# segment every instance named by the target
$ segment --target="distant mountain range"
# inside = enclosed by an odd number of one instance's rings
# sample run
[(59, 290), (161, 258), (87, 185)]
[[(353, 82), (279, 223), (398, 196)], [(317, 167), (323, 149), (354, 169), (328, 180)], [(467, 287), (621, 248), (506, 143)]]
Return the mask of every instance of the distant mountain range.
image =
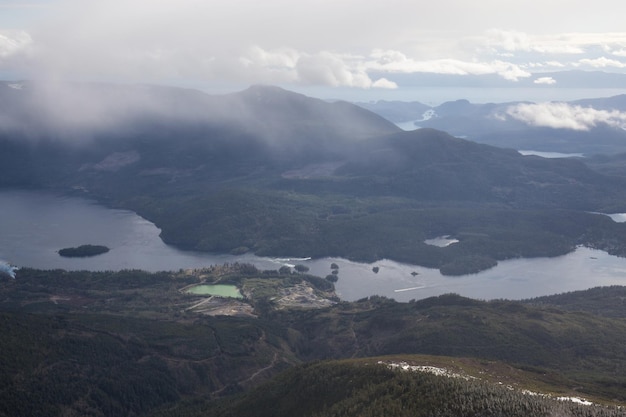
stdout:
[(401, 123), (408, 128), (428, 127), (443, 130), (455, 136), (486, 144), (520, 150), (544, 151), (575, 154), (580, 153), (587, 155), (602, 154), (612, 154), (626, 152), (626, 94), (607, 98), (580, 100), (562, 103), (558, 102), (542, 103), (518, 102), (475, 104), (463, 99), (449, 102), (433, 107), (417, 102), (408, 102), (382, 101), (357, 104), (386, 118), (395, 123)]

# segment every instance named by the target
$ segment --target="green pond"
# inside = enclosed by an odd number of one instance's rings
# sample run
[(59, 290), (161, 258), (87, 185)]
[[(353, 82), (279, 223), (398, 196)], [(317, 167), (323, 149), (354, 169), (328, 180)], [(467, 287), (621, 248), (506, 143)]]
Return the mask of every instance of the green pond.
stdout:
[(212, 295), (224, 297), (237, 298), (243, 298), (239, 290), (236, 286), (232, 285), (198, 285), (188, 289), (186, 292), (198, 295)]

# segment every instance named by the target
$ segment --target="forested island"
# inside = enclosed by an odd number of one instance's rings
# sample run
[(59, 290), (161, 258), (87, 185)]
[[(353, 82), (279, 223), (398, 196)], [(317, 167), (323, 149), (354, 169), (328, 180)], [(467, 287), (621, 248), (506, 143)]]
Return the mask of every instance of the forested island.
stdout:
[(64, 248), (58, 251), (59, 255), (65, 257), (90, 257), (99, 255), (105, 253), (109, 252), (110, 249), (108, 247), (101, 245), (95, 245), (87, 244), (76, 247)]

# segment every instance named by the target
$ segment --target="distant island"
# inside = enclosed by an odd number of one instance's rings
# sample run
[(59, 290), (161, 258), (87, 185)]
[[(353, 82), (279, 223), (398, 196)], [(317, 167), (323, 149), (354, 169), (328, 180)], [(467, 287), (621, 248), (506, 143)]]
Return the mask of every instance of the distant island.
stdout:
[(107, 252), (110, 250), (108, 247), (100, 245), (92, 245), (89, 244), (76, 247), (64, 248), (58, 251), (59, 255), (65, 257), (89, 257), (99, 255)]

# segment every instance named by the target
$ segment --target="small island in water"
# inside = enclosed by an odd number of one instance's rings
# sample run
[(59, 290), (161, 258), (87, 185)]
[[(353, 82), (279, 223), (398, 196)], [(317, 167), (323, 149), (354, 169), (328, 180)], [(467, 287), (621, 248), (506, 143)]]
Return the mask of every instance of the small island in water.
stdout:
[(107, 252), (110, 250), (108, 247), (100, 245), (92, 245), (88, 244), (76, 247), (66, 248), (60, 249), (58, 252), (60, 256), (67, 257), (89, 257), (99, 255)]

